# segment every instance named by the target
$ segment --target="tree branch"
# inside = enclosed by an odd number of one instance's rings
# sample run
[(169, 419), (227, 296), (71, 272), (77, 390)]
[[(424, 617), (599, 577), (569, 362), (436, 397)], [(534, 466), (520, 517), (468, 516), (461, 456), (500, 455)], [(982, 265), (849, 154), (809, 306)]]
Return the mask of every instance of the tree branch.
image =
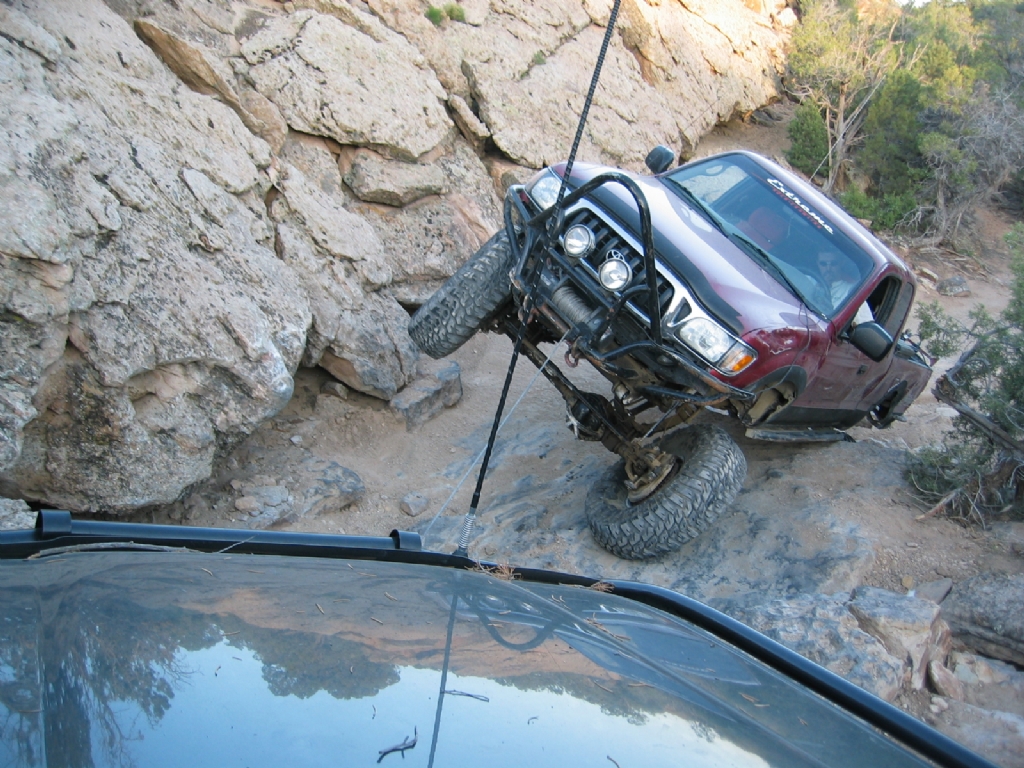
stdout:
[(952, 407), (962, 416), (970, 421), (1000, 447), (1024, 459), (1024, 444), (1016, 440), (996, 423), (974, 409), (959, 400), (955, 386), (950, 380), (947, 375), (943, 374), (937, 379), (932, 391), (938, 400)]

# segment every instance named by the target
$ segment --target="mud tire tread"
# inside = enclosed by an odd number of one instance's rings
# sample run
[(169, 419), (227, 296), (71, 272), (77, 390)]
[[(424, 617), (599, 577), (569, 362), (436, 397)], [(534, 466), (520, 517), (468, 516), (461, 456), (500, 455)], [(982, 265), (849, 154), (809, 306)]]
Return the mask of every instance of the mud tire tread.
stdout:
[(677, 472), (654, 494), (637, 505), (627, 506), (624, 462), (618, 461), (589, 491), (585, 504), (585, 511), (594, 538), (605, 549), (621, 558), (635, 560), (654, 558), (676, 550), (705, 530), (733, 500), (740, 489), (746, 474), (746, 461), (741, 449), (725, 431), (714, 425), (701, 424), (692, 426), (665, 439), (660, 447), (684, 459)]
[(492, 237), (435, 292), (416, 312), (411, 319), (408, 328), (409, 334), (418, 347), (432, 358), (439, 359), (455, 352), (504, 308), (511, 301), (511, 287), (509, 273), (513, 266), (513, 255), (506, 232), (503, 228)]

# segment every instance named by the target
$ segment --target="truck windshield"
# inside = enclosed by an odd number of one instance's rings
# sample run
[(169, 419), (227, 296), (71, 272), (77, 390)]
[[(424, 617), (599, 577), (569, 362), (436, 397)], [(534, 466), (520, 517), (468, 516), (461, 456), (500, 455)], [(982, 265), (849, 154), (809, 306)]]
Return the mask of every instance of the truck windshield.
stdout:
[(823, 214), (784, 183), (744, 155), (732, 155), (686, 165), (662, 178), (685, 199), (693, 199), (724, 224), (727, 234), (749, 252), (756, 251), (755, 257), (769, 260), (774, 268), (769, 270), (785, 286), (819, 314), (830, 318), (839, 312), (868, 277), (873, 266), (873, 260)]

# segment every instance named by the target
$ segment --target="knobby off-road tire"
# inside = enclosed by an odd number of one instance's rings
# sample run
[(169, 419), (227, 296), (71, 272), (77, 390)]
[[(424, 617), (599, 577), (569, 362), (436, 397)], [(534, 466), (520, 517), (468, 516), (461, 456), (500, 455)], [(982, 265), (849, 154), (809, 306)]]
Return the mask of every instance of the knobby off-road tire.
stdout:
[(683, 459), (680, 466), (654, 494), (638, 504), (630, 505), (627, 501), (627, 490), (622, 482), (626, 479), (624, 462), (619, 461), (589, 491), (585, 505), (585, 511), (594, 537), (603, 548), (622, 558), (636, 560), (656, 557), (674, 551), (703, 531), (736, 496), (745, 478), (746, 462), (741, 449), (721, 428), (711, 425), (694, 425), (665, 439), (659, 447)]
[(513, 266), (513, 256), (506, 232), (503, 228), (493, 236), (420, 307), (410, 320), (408, 330), (412, 339), (423, 352), (437, 360), (457, 350), (499, 312), (511, 300), (511, 287), (509, 273)]

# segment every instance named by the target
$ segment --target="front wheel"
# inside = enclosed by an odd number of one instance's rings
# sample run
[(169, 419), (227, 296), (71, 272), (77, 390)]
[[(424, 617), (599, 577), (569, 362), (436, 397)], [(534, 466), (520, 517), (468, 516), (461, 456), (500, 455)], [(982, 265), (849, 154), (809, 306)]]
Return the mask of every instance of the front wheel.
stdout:
[(585, 504), (585, 512), (594, 537), (603, 548), (620, 557), (633, 560), (652, 558), (674, 551), (702, 532), (736, 496), (745, 478), (746, 462), (741, 449), (723, 429), (712, 425), (693, 425), (663, 440), (660, 449), (680, 457), (679, 465), (654, 493), (637, 503), (629, 503), (624, 461), (619, 461), (590, 489)]
[(513, 266), (514, 256), (504, 228), (493, 236), (428, 299), (411, 318), (408, 328), (411, 338), (423, 352), (436, 359), (452, 354), (488, 323), (511, 300), (511, 286), (509, 273)]

